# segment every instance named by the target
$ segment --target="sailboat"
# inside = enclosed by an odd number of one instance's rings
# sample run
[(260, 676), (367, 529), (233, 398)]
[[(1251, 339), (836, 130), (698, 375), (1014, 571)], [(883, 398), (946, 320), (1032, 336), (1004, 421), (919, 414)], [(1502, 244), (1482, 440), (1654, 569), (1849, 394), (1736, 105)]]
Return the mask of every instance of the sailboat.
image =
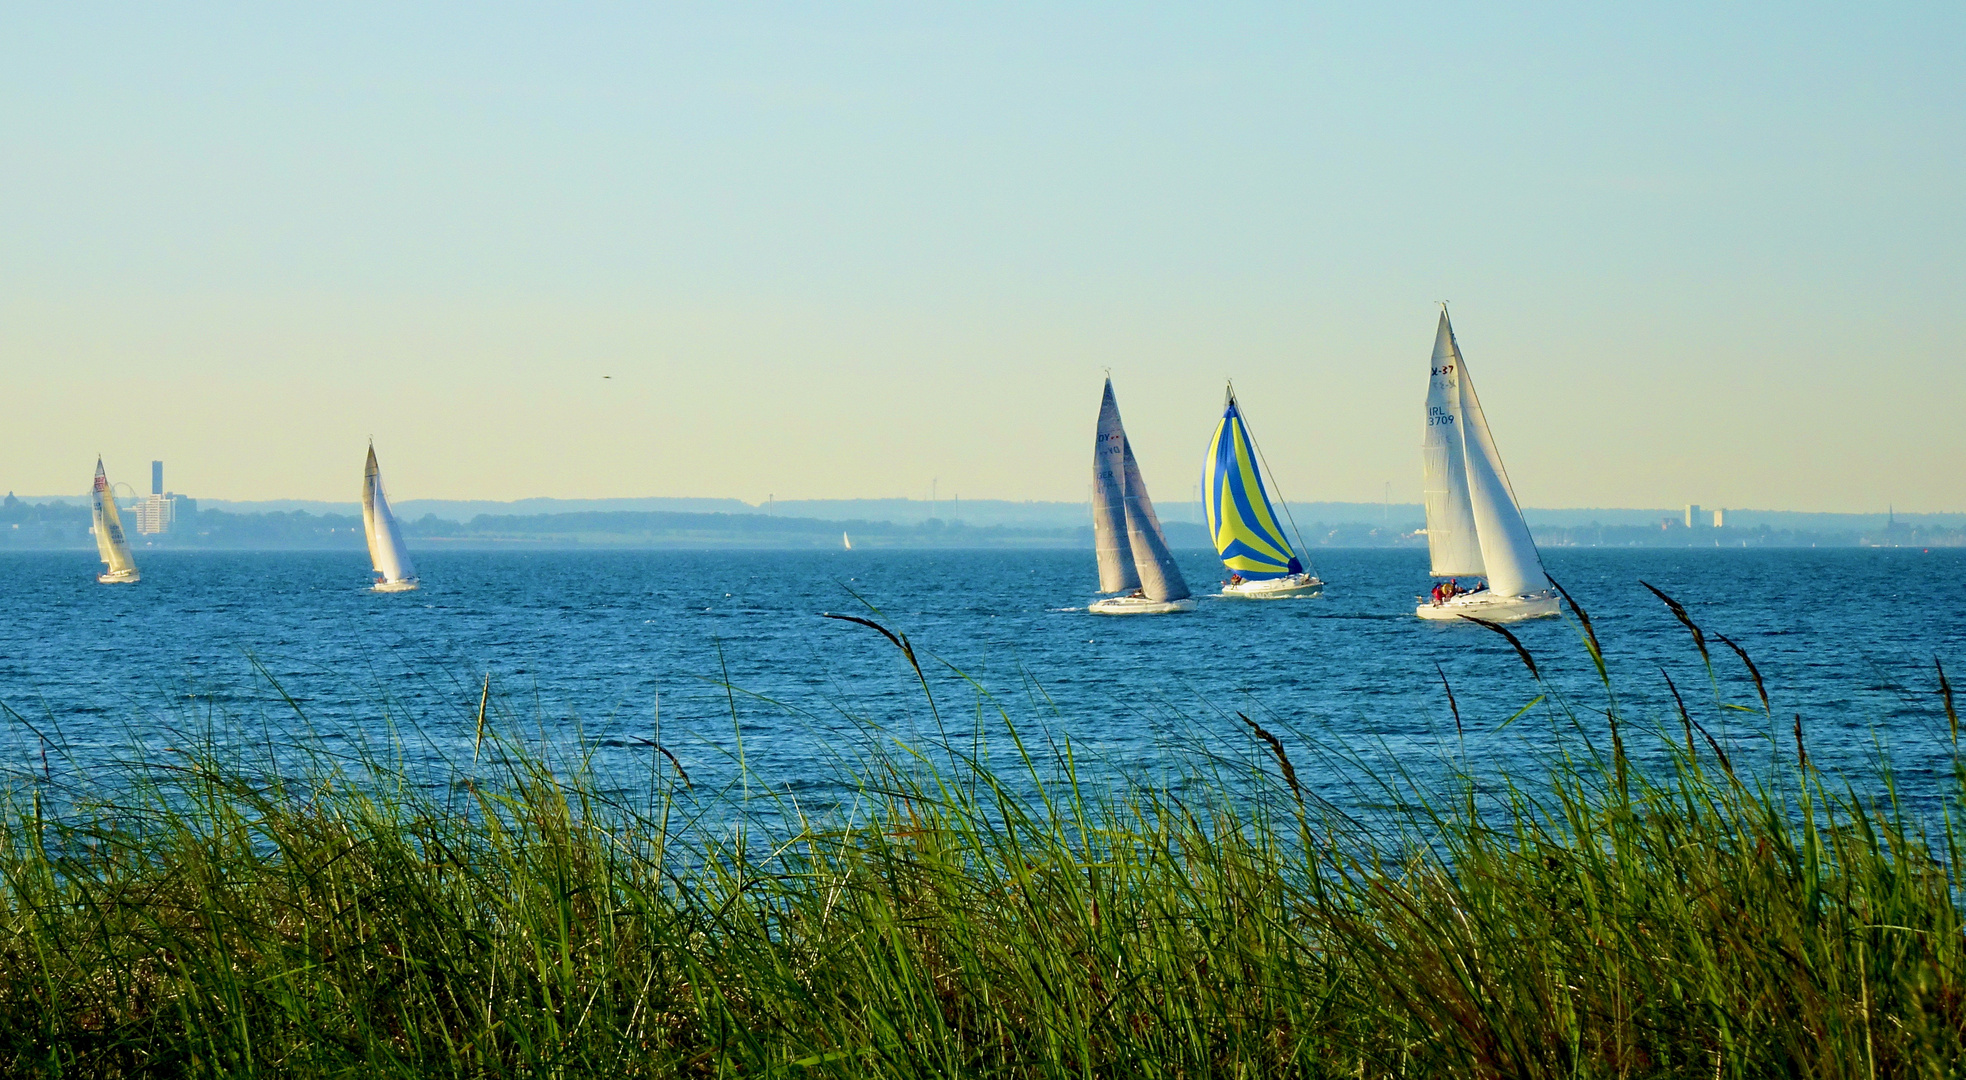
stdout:
[(1263, 599), (1320, 596), (1325, 583), (1304, 568), (1279, 524), (1261, 477), (1261, 460), (1246, 421), (1242, 415), (1231, 383), (1226, 391), (1224, 413), (1212, 439), (1204, 465), (1202, 495), (1210, 535), (1221, 559), (1233, 578), (1221, 589), (1224, 597)]
[(99, 456), (92, 491), (94, 533), (97, 540), (100, 558), (106, 565), (108, 571), (98, 576), (98, 583), (135, 583), (140, 580), (103, 465)]
[(847, 532), (843, 531), (842, 537), (843, 541), (843, 549), (849, 551), (853, 550), (850, 538)]
[(373, 587), (377, 592), (398, 592), (416, 590), (419, 586), (415, 570), (385, 496), (376, 458), (371, 441), (366, 461), (362, 493), (364, 527), (376, 581)]
[(1088, 604), (1088, 613), (1105, 615), (1158, 614), (1192, 611), (1198, 606), (1172, 557), (1123, 428), (1110, 378), (1106, 380), (1097, 426), (1092, 504), (1101, 593), (1127, 592)]
[(1450, 620), (1466, 615), (1497, 622), (1557, 615), (1559, 605), (1512, 490), (1443, 305), (1431, 365), (1423, 455), (1423, 488), (1432, 577), (1486, 577), (1487, 587), (1455, 594), (1442, 602), (1424, 597), (1415, 612), (1423, 619)]

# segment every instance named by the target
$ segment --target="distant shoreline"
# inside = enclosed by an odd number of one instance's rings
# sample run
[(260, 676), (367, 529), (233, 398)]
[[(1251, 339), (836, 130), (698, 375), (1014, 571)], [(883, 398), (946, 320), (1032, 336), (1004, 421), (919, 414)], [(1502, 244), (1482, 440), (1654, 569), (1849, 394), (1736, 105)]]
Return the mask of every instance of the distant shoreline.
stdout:
[[(1084, 504), (950, 500), (930, 504), (924, 500), (847, 500), (774, 503), (762, 510), (733, 500), (594, 500), (527, 500), (513, 505), (404, 500), (395, 506), (407, 542), (427, 550), (675, 549), (821, 550), (842, 548), (848, 536), (857, 549), (1091, 549), (1092, 532)], [(1845, 515), (1726, 510), (1720, 527), (1706, 511), (1693, 515), (1650, 510), (1529, 510), (1526, 515), (1537, 543), (1545, 547), (1669, 548), (1966, 547), (1966, 514)], [(356, 504), (228, 503), (176, 497), (176, 520), (163, 535), (131, 535), (140, 549), (363, 550), (366, 542)], [(1413, 504), (1310, 503), (1291, 507), (1292, 533), (1306, 549), (1426, 548), (1423, 509)], [(90, 511), (81, 501), (8, 498), (0, 501), (0, 550), (93, 550)], [(1173, 502), (1159, 509), (1170, 546), (1185, 551), (1211, 548), (1197, 505)], [(690, 503), (692, 508), (646, 508), (648, 504)], [(511, 513), (514, 506), (550, 508), (545, 512)], [(705, 504), (734, 504), (738, 510), (700, 508)]]

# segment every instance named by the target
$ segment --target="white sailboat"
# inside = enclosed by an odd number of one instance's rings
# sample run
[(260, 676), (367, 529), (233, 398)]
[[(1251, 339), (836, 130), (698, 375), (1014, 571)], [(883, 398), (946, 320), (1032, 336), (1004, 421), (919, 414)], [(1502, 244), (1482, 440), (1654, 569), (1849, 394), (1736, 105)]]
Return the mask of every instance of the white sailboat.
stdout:
[(1123, 428), (1111, 383), (1107, 378), (1099, 414), (1095, 452), (1092, 506), (1101, 592), (1126, 594), (1089, 603), (1087, 612), (1104, 615), (1159, 614), (1193, 611), (1197, 605), (1170, 552)]
[(376, 579), (373, 590), (380, 592), (398, 592), (416, 590), (419, 585), (415, 569), (403, 541), (400, 530), (387, 503), (372, 442), (367, 455), (362, 492), (363, 517), (368, 546)]
[(1451, 620), (1467, 615), (1496, 622), (1557, 615), (1559, 601), (1543, 570), (1539, 556), (1515, 498), (1443, 305), (1431, 365), (1423, 455), (1424, 498), (1432, 577), (1486, 577), (1486, 587), (1454, 594), (1448, 599), (1423, 598), (1415, 613), (1424, 619)]
[(93, 529), (98, 544), (99, 556), (108, 569), (96, 579), (103, 584), (135, 583), (140, 580), (103, 465), (99, 456), (92, 489)]
[(848, 551), (852, 550), (852, 546), (850, 538), (847, 532), (843, 531), (842, 537), (843, 541), (843, 549)]
[(1263, 599), (1321, 596), (1324, 583), (1305, 567), (1292, 548), (1277, 519), (1263, 483), (1260, 456), (1234, 394), (1232, 383), (1226, 392), (1224, 413), (1210, 444), (1204, 467), (1202, 493), (1209, 531), (1219, 556), (1232, 576), (1222, 589), (1223, 597)]

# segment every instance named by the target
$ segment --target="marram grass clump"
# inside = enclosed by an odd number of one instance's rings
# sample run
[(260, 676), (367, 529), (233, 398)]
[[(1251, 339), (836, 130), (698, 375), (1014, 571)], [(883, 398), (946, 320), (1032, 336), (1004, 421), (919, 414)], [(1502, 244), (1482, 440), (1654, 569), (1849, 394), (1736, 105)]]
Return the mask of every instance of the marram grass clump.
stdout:
[[(1075, 777), (1069, 755), (1020, 755), (1006, 772), (956, 750), (874, 752), (842, 778), (854, 794), (824, 822), (729, 803), (707, 818), (706, 797), (669, 779), (634, 799), (490, 735), (496, 779), (425, 790), (375, 768), (291, 775), (190, 755), (68, 792), (22, 787), (0, 832), (0, 1067), (17, 1076), (1484, 1076), (1938, 1076), (1956, 1073), (1966, 1015), (1955, 789), (1923, 826), (1901, 813), (1886, 783), (1875, 800), (1820, 775), (1806, 760), (1752, 779), (1695, 736), (1622, 731), (1613, 708), (1594, 714), (1608, 752), (1579, 754), (1497, 786), (1461, 780), (1367, 823), (1346, 817), (1279, 767), (1267, 781), (1200, 765), (1180, 786), (1095, 789)], [(1252, 724), (1273, 767), (1287, 765), (1291, 744)]]

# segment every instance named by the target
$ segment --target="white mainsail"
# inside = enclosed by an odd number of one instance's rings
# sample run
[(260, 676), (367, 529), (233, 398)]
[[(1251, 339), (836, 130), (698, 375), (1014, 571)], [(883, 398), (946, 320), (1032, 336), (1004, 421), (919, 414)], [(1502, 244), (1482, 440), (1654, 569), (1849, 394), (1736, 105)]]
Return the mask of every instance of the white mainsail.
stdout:
[(1092, 496), (1093, 523), (1101, 592), (1122, 592), (1140, 588), (1140, 583), (1130, 551), (1125, 505), (1125, 462), (1126, 438), (1109, 377), (1105, 384), (1097, 425)]
[(1106, 380), (1097, 427), (1092, 503), (1101, 592), (1118, 592), (1139, 589), (1147, 599), (1162, 602), (1188, 598), (1191, 593), (1170, 552), (1121, 421), (1110, 379)]
[(1427, 403), (1427, 422), (1423, 439), (1423, 497), (1433, 576), (1480, 576), (1485, 570), (1470, 501), (1463, 443), (1460, 387), (1462, 371), (1447, 314), (1443, 308), (1432, 358)]
[[(1428, 439), (1423, 450), (1430, 548), (1435, 576), (1485, 575), (1492, 595), (1515, 596), (1550, 588), (1533, 540), (1523, 518), (1444, 308), (1438, 330), (1430, 387)], [(1448, 422), (1436, 423), (1436, 398), (1443, 398)], [(1471, 545), (1474, 569), (1468, 569)], [(1436, 457), (1435, 441), (1444, 444)], [(1436, 527), (1444, 534), (1436, 542)]]
[(386, 499), (375, 454), (371, 443), (366, 461), (362, 494), (363, 518), (372, 565), (382, 584), (394, 584), (415, 581), (416, 572)]
[(93, 524), (100, 557), (107, 566), (107, 576), (125, 575), (135, 571), (134, 562), (102, 462), (99, 456), (94, 478), (92, 493)]

